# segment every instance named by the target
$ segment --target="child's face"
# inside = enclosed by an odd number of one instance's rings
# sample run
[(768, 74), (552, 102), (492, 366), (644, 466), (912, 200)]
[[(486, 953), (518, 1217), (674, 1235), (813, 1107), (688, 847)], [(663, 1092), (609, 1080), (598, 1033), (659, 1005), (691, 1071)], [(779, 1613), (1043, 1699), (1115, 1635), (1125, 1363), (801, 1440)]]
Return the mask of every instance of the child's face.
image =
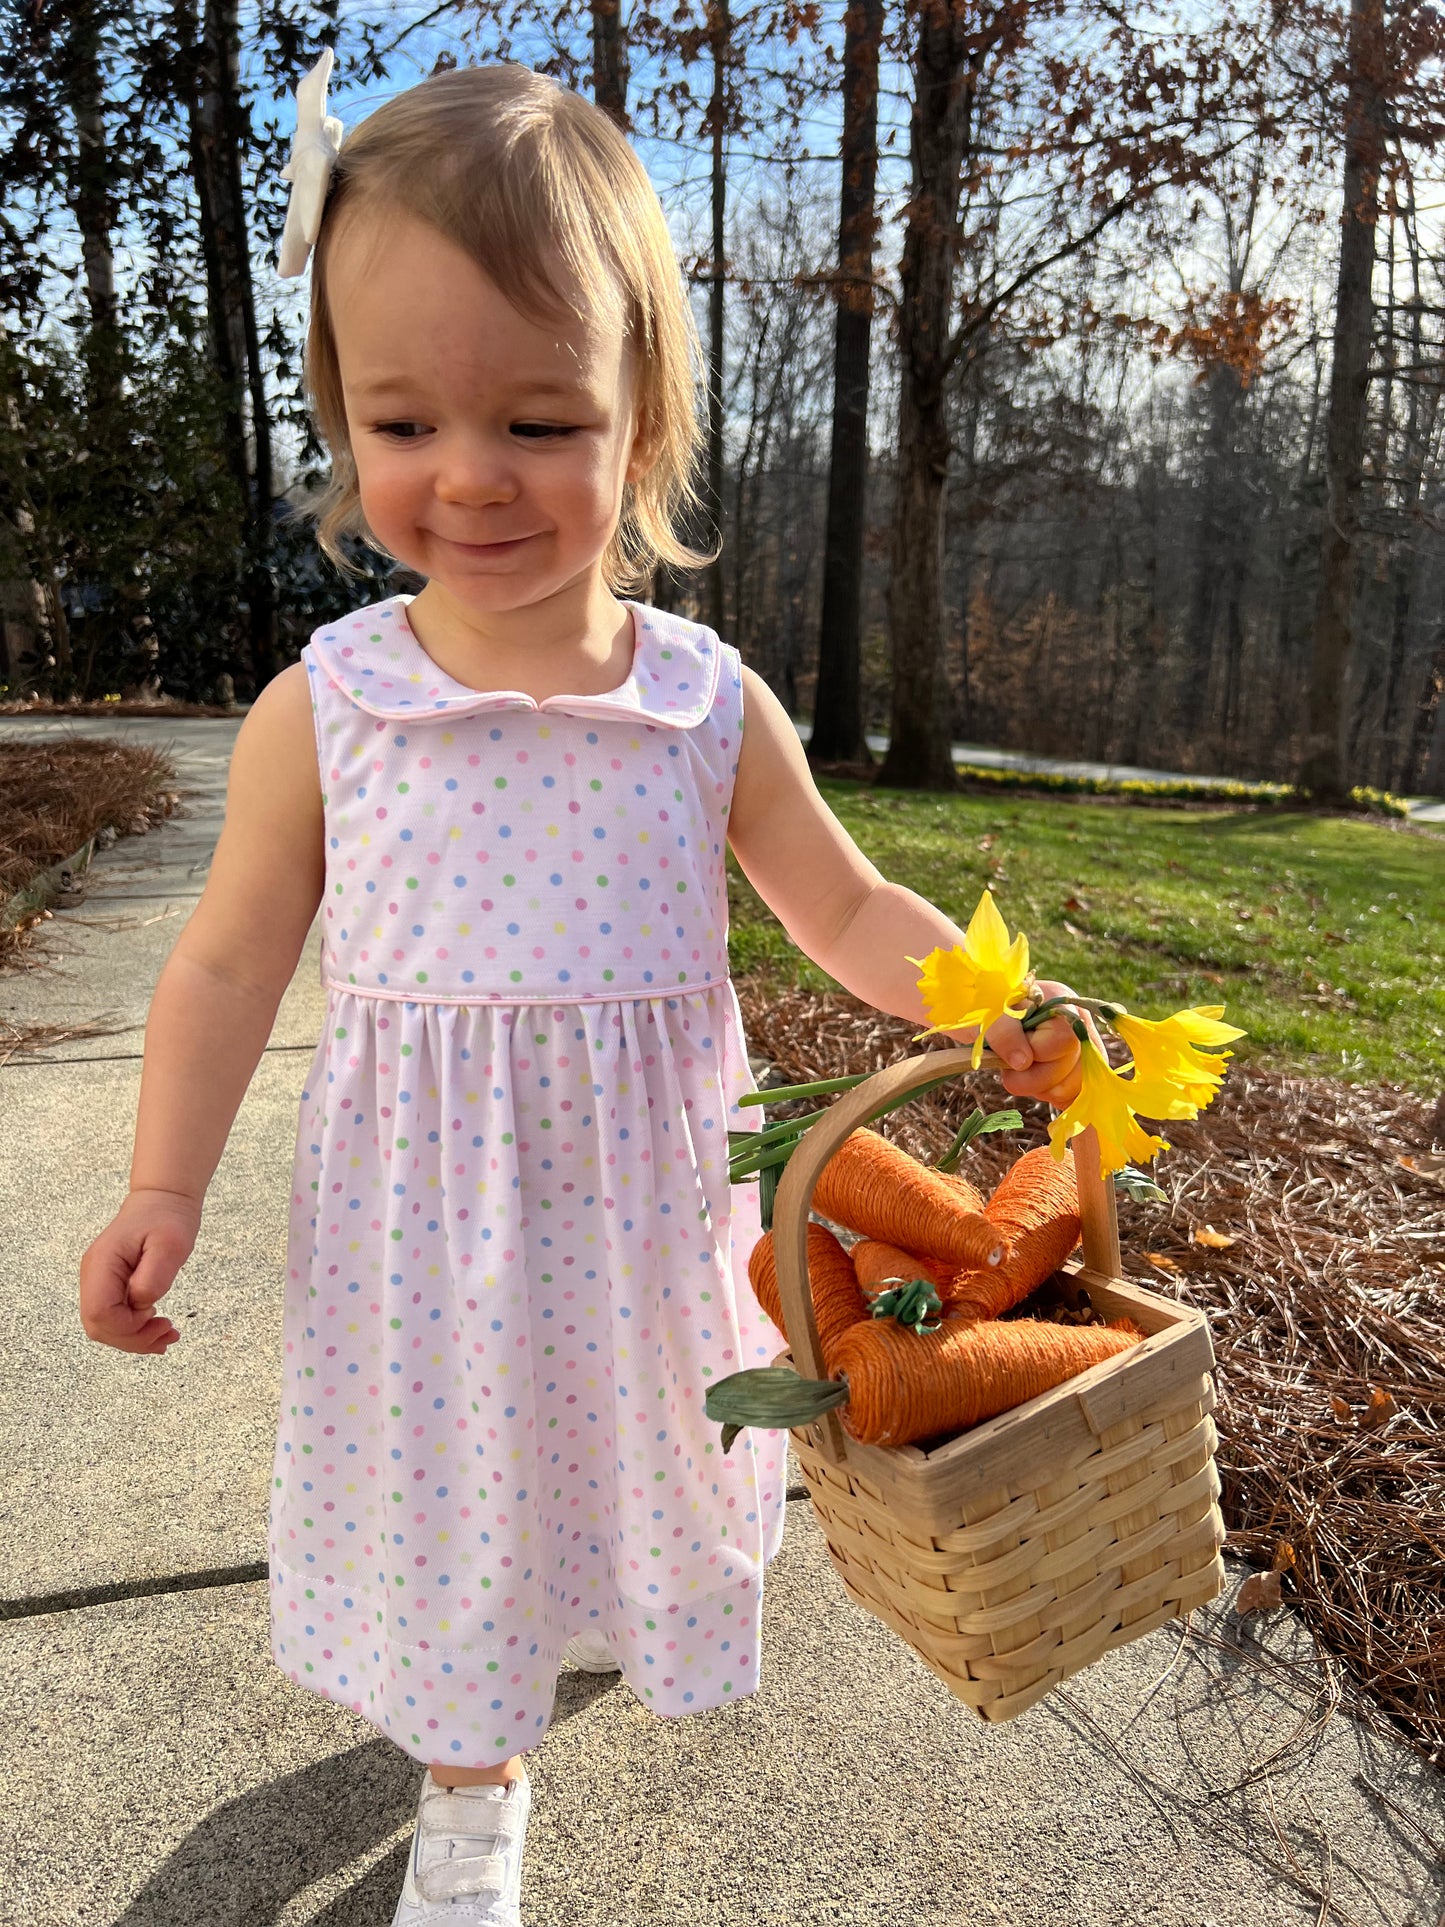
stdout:
[(391, 553), (479, 614), (540, 603), (575, 586), (601, 584), (600, 561), (620, 516), (623, 484), (646, 470), (640, 451), (633, 453), (633, 374), (620, 332), (569, 318), (565, 326), (538, 325), (523, 316), (465, 253), (425, 223), (398, 215), (376, 239), (343, 228), (327, 259), (328, 291), (351, 440), (366, 523)]

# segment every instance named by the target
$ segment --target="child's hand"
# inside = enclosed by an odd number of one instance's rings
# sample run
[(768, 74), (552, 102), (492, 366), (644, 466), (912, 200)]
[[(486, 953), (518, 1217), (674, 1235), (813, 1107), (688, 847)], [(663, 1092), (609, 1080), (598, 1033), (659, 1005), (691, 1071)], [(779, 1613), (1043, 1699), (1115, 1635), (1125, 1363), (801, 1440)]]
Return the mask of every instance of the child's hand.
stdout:
[(132, 1190), (114, 1219), (84, 1252), (80, 1268), (80, 1317), (87, 1337), (127, 1352), (158, 1356), (180, 1336), (177, 1327), (168, 1319), (154, 1312), (153, 1305), (168, 1289), (193, 1248), (201, 1219), (201, 1204), (176, 1192)]
[[(1071, 1103), (1081, 1089), (1080, 1043), (1064, 1013), (1056, 1013), (1030, 1032), (1025, 1032), (1017, 1019), (1004, 1017), (987, 1031), (986, 1042), (1006, 1067), (1000, 1080), (1012, 1095), (1040, 1099), (1061, 1110)], [(1059, 982), (1041, 981), (1038, 987), (1046, 999), (1073, 995), (1069, 987)], [(1092, 1032), (1092, 1018), (1085, 1020)]]

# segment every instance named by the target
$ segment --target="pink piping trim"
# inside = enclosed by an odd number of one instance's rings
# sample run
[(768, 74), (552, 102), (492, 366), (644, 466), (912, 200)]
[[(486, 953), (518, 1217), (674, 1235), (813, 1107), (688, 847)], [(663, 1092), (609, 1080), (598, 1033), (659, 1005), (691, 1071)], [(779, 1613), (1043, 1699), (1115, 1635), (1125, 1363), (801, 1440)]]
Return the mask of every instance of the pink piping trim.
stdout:
[(614, 994), (566, 994), (566, 990), (545, 996), (527, 995), (470, 998), (413, 992), (394, 993), (387, 989), (342, 983), (328, 977), (322, 977), (323, 987), (351, 995), (398, 1003), (446, 1004), (466, 1007), (479, 1006), (542, 1005), (658, 1001), (671, 996), (700, 991), (711, 991), (727, 984), (729, 978), (725, 973), (709, 982), (681, 984), (661, 989), (651, 986), (635, 991), (621, 990)]

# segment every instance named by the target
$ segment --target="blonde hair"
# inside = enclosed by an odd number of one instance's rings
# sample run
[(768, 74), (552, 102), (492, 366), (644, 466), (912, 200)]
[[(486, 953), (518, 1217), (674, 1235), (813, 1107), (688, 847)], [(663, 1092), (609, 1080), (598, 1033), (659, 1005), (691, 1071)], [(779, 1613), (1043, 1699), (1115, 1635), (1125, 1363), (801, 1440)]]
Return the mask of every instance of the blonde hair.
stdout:
[(601, 560), (609, 590), (642, 587), (660, 562), (691, 570), (715, 559), (687, 546), (677, 533), (677, 518), (700, 499), (692, 478), (702, 445), (693, 368), (702, 365), (701, 346), (660, 203), (635, 152), (606, 113), (582, 97), (517, 62), (442, 71), (381, 106), (345, 137), (336, 163), (313, 263), (304, 381), (316, 424), (333, 460), (329, 484), (311, 509), (321, 549), (346, 573), (361, 574), (339, 544), (350, 533), (387, 554), (365, 523), (348, 429), (327, 285), (328, 246), (342, 214), (404, 214), (426, 222), (464, 251), (528, 318), (539, 323), (576, 317), (578, 294), (587, 320), (619, 319), (633, 354), (637, 433), (652, 465), (636, 483), (624, 483), (621, 517)]

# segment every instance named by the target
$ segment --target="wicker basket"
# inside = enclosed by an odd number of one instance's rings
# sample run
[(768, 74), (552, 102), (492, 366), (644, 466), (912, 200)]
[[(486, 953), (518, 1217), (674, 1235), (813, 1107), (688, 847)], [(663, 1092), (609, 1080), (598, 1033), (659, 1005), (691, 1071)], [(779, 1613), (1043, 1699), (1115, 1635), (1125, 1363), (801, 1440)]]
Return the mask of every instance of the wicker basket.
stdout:
[[(1075, 1139), (1085, 1258), (1062, 1274), (1109, 1316), (1128, 1315), (1147, 1335), (1144, 1344), (954, 1438), (897, 1449), (863, 1445), (845, 1435), (836, 1409), (792, 1435), (814, 1511), (848, 1595), (901, 1636), (953, 1693), (988, 1721), (1008, 1721), (1101, 1655), (1216, 1597), (1224, 1583), (1210, 1336), (1203, 1315), (1123, 1281), (1111, 1185), (1100, 1179), (1097, 1142), (1091, 1130)], [(781, 1311), (794, 1343), (775, 1361), (814, 1379), (826, 1378), (806, 1276), (806, 1230), (814, 1187), (824, 1165), (850, 1132), (880, 1114), (892, 1100), (950, 1069), (968, 1070), (971, 1054), (962, 1049), (922, 1053), (891, 1065), (841, 1096), (803, 1136), (782, 1174), (773, 1216)]]

